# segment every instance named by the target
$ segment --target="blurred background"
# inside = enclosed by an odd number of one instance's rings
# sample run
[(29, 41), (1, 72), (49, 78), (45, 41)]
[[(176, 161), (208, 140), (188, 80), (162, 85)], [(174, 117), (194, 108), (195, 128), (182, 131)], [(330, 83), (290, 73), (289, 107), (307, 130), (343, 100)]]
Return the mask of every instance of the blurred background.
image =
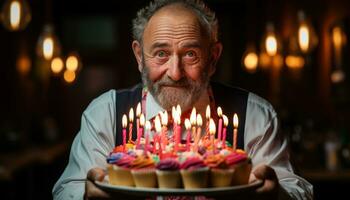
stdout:
[[(0, 114), (0, 188), (2, 199), (51, 199), (51, 189), (63, 171), (67, 163), (71, 143), (79, 129), (81, 115), (92, 99), (109, 90), (129, 87), (139, 82), (140, 78), (131, 48), (131, 22), (137, 10), (149, 3), (145, 0), (131, 1), (110, 1), (106, 0), (92, 1), (58, 0), (0, 0), (0, 62)], [(345, 192), (350, 182), (350, 68), (349, 38), (350, 34), (350, 1), (344, 0), (285, 0), (207, 0), (208, 5), (217, 13), (220, 26), (220, 39), (225, 47), (214, 80), (248, 89), (269, 100), (274, 106), (279, 114), (281, 130), (289, 139), (292, 158), (297, 173), (305, 178), (314, 185), (315, 199), (326, 199)]]

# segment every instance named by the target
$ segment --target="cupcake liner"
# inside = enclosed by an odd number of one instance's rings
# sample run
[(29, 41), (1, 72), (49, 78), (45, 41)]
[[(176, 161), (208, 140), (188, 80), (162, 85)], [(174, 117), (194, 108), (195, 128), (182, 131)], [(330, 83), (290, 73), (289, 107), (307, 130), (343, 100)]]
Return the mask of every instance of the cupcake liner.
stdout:
[(232, 182), (232, 180), (235, 169), (218, 169), (214, 168), (210, 170), (210, 178), (211, 186), (214, 187), (226, 187), (231, 186)]
[(234, 170), (232, 180), (232, 185), (239, 185), (248, 184), (250, 174), (252, 167), (251, 161), (252, 160), (248, 159), (247, 160), (241, 163), (234, 165), (233, 168)]
[(179, 171), (180, 170), (170, 171), (160, 170), (156, 170), (156, 172), (158, 183), (159, 188), (181, 188), (182, 186), (182, 182), (181, 175)]
[(131, 174), (130, 169), (123, 168), (116, 165), (108, 164), (107, 169), (109, 177), (109, 183), (113, 185), (128, 186), (135, 186), (135, 184), (133, 178)]
[(184, 185), (185, 190), (186, 189), (201, 188), (206, 188), (208, 187), (209, 169), (208, 167), (204, 167), (196, 170), (189, 170), (183, 169), (180, 171)]
[(138, 169), (136, 170), (131, 170), (131, 173), (133, 177), (136, 187), (144, 187), (153, 188), (157, 188), (157, 178), (156, 174), (155, 169)]

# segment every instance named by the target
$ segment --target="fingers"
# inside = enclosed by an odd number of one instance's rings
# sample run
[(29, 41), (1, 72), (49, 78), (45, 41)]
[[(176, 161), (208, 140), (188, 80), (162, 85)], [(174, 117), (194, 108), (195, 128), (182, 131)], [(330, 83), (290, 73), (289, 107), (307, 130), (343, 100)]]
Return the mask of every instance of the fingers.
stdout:
[(270, 167), (266, 165), (262, 165), (260, 166), (253, 171), (254, 176), (259, 179), (265, 180), (266, 179), (273, 180), (277, 180), (277, 176), (274, 170)]
[(253, 175), (258, 179), (260, 179), (264, 181), (263, 185), (256, 190), (256, 192), (262, 200), (263, 199), (277, 199), (278, 195), (278, 191), (279, 185), (277, 176), (273, 168), (270, 167), (266, 165), (262, 165), (258, 167), (253, 171)]
[(87, 174), (87, 179), (93, 182), (96, 181), (101, 181), (103, 180), (105, 175), (105, 171), (103, 169), (99, 168), (93, 168), (89, 170)]

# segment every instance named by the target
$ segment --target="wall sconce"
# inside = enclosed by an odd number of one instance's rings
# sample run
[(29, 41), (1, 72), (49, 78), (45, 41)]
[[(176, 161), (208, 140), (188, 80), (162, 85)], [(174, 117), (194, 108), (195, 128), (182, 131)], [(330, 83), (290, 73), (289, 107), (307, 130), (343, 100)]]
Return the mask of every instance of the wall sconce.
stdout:
[(25, 29), (31, 20), (31, 15), (30, 8), (28, 4), (25, 0), (7, 0), (4, 4), (2, 8), (1, 16), (1, 20), (5, 28), (10, 31), (17, 31)]
[(344, 33), (344, 28), (342, 24), (338, 23), (331, 28), (331, 32), (332, 50), (332, 63), (334, 66), (334, 70), (331, 75), (331, 81), (334, 83), (339, 83), (345, 80), (345, 74), (342, 68), (343, 66), (343, 49), (345, 46), (347, 42), (347, 38), (345, 32)]

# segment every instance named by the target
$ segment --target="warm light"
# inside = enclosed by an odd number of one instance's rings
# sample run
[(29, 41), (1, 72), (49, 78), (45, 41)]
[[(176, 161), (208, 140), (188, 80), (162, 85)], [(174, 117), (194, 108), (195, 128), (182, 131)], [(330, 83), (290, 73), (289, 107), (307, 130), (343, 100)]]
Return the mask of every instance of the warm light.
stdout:
[(141, 105), (140, 101), (137, 105), (136, 110), (136, 116), (139, 117), (140, 117), (141, 113)]
[(5, 28), (11, 31), (14, 31), (23, 30), (31, 20), (31, 15), (29, 6), (26, 1), (22, 0), (8, 0), (4, 3), (0, 17), (0, 22), (1, 20)]
[(21, 55), (17, 58), (16, 67), (17, 71), (22, 75), (24, 75), (28, 74), (31, 68), (31, 62), (30, 58), (26, 55)]
[(197, 114), (197, 116), (196, 120), (197, 126), (202, 126), (203, 122), (202, 123), (202, 118), (200, 114)]
[(66, 60), (66, 68), (71, 71), (76, 71), (78, 69), (79, 65), (79, 61), (77, 57), (78, 56), (72, 55), (70, 55)]
[(134, 117), (134, 112), (132, 107), (129, 112), (129, 120), (132, 124)]
[(341, 48), (343, 42), (342, 41), (342, 31), (340, 27), (336, 27), (334, 28), (333, 29), (332, 37), (333, 41), (334, 47), (337, 49)]
[(145, 117), (143, 113), (140, 115), (140, 126), (143, 127), (145, 123)]
[(122, 127), (125, 128), (126, 128), (127, 124), (127, 116), (124, 114), (122, 118)]
[(194, 126), (196, 125), (196, 110), (194, 107), (191, 112), (190, 119), (190, 121), (193, 127)]
[(218, 117), (219, 116), (221, 119), (222, 115), (222, 110), (220, 106), (217, 108)]
[(161, 121), (163, 126), (167, 126), (168, 122), (168, 115), (167, 111), (164, 111), (164, 113), (162, 113), (161, 117)]
[(210, 107), (211, 106), (207, 105), (206, 110), (206, 119), (209, 119), (211, 115)]
[(157, 115), (154, 122), (155, 126), (156, 132), (161, 132), (161, 124), (159, 116)]
[(179, 116), (180, 118), (182, 113), (180, 105), (177, 105), (176, 109), (177, 113)]
[(64, 64), (61, 58), (59, 57), (54, 58), (51, 62), (51, 69), (53, 73), (57, 74), (61, 72), (64, 67)]
[(239, 121), (238, 118), (237, 114), (234, 114), (233, 121), (234, 128), (238, 128)]
[(267, 69), (270, 65), (271, 59), (271, 57), (266, 53), (263, 52), (259, 54), (259, 66), (263, 68), (263, 69)]
[(331, 81), (334, 83), (339, 83), (345, 80), (345, 73), (341, 70), (337, 69), (339, 70), (334, 70), (336, 71), (332, 72), (331, 77)]
[(146, 131), (147, 131), (151, 130), (151, 125), (150, 121), (146, 121), (145, 123), (145, 127)]
[(302, 51), (302, 52), (306, 53), (309, 49), (310, 37), (310, 33), (308, 28), (306, 24), (302, 24), (299, 28), (298, 33), (298, 40), (300, 48)]
[(277, 40), (275, 36), (276, 35), (271, 34), (267, 36), (265, 42), (266, 50), (268, 55), (271, 56), (275, 56), (277, 53)]
[(186, 118), (184, 123), (185, 125), (186, 130), (189, 130), (191, 128), (191, 124), (189, 119)]
[(281, 68), (283, 66), (284, 62), (283, 56), (281, 54), (277, 54), (273, 57), (272, 58), (272, 63), (271, 63), (273, 67), (277, 68)]
[(50, 60), (52, 58), (53, 54), (54, 43), (52, 38), (50, 37), (46, 38), (45, 37), (43, 44), (43, 55), (46, 60)]
[(258, 57), (256, 53), (254, 52), (250, 52), (246, 54), (244, 58), (244, 65), (247, 71), (250, 72), (255, 72), (257, 68), (258, 62)]
[(225, 115), (223, 115), (223, 120), (225, 128), (226, 127), (228, 126), (228, 117)]
[(172, 109), (172, 113), (170, 114), (172, 114), (172, 118), (175, 119), (176, 117), (176, 113), (177, 111), (175, 107), (173, 105)]
[(64, 75), (64, 79), (67, 83), (71, 83), (74, 82), (74, 81), (76, 77), (75, 72), (67, 70), (65, 71), (63, 77)]
[(21, 13), (21, 6), (20, 2), (16, 1), (12, 1), (10, 7), (10, 23), (12, 28), (16, 30), (17, 29), (18, 29), (20, 23)]
[(303, 57), (299, 56), (290, 55), (286, 57), (285, 61), (286, 65), (290, 68), (298, 69), (303, 67), (305, 63), (305, 61)]
[(216, 126), (213, 119), (210, 119), (209, 126), (209, 132), (211, 135), (215, 135), (216, 131)]

